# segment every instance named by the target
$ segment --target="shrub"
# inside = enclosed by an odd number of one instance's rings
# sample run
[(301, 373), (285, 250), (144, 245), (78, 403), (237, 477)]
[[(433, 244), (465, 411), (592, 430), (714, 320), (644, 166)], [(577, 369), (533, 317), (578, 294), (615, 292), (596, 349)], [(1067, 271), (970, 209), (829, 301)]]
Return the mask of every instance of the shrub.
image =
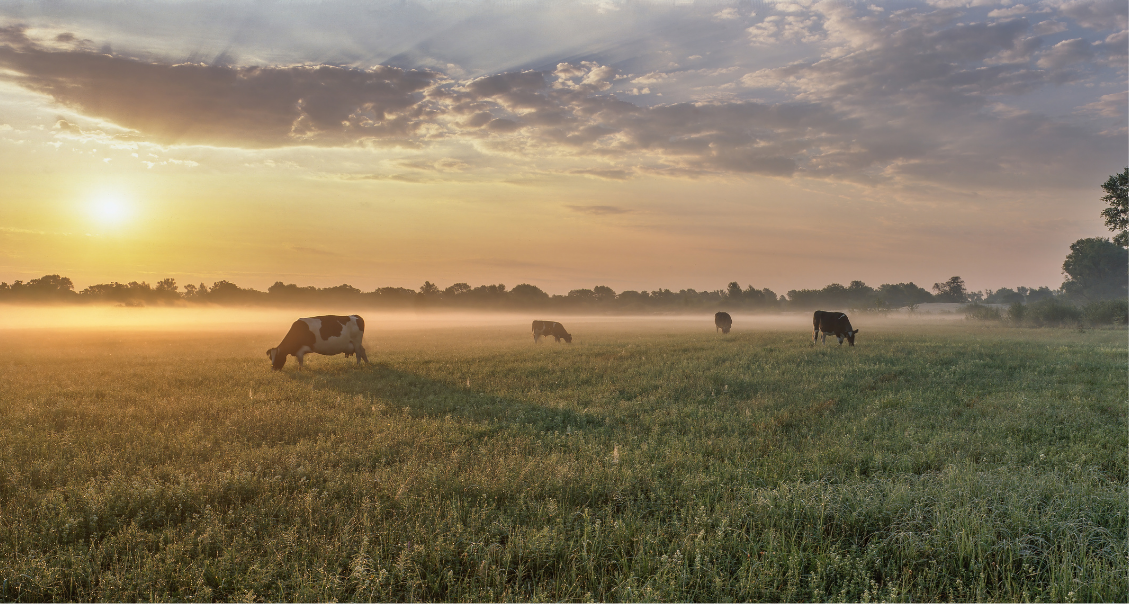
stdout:
[(1046, 300), (1027, 305), (1026, 318), (1038, 326), (1060, 326), (1079, 322), (1082, 313), (1078, 307), (1070, 303), (1063, 303), (1052, 298), (1046, 298)]
[(1089, 303), (1085, 305), (1082, 311), (1083, 318), (1089, 325), (1102, 325), (1115, 324), (1128, 325), (1128, 300), (1108, 300)]
[(1008, 316), (1010, 320), (1016, 323), (1020, 323), (1023, 322), (1026, 316), (1027, 308), (1022, 302), (1013, 302), (1008, 309)]
[(986, 321), (997, 321), (1002, 319), (1002, 314), (999, 308), (973, 303), (964, 307), (965, 315), (967, 319)]

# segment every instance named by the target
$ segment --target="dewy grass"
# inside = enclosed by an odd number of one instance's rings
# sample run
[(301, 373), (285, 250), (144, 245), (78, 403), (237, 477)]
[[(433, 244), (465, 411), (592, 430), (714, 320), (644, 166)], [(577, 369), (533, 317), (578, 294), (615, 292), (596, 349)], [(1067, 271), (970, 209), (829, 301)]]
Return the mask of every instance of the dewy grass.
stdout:
[(358, 370), (342, 358), (310, 357), (307, 369), (272, 372), (263, 353), (278, 334), (4, 333), (7, 354), (0, 365), (0, 597), (6, 601), (712, 601), (1128, 601), (1128, 361), (1127, 332), (942, 325), (865, 329), (856, 347), (810, 344), (811, 331), (738, 331), (725, 335), (628, 323), (570, 323), (574, 345), (534, 344), (522, 326), (368, 333), (371, 365)]

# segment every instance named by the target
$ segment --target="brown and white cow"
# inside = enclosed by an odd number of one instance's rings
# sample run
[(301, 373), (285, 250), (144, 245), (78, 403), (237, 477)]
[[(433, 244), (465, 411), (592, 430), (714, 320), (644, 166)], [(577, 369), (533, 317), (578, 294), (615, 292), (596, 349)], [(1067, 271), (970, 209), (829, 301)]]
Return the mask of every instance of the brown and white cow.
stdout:
[(555, 342), (559, 342), (563, 339), (568, 343), (572, 343), (572, 338), (571, 334), (567, 333), (562, 324), (552, 321), (544, 321), (534, 320), (531, 328), (535, 343), (538, 342), (539, 337), (546, 336), (551, 336), (555, 338)]
[(722, 330), (723, 334), (728, 334), (732, 326), (732, 317), (726, 312), (720, 312), (722, 311), (716, 313), (714, 318), (717, 331)]
[(853, 330), (847, 315), (841, 312), (815, 311), (813, 318), (814, 336), (813, 341), (815, 345), (819, 333), (820, 334), (822, 345), (825, 341), (825, 337), (829, 335), (836, 335), (839, 344), (843, 344), (844, 340), (848, 340), (850, 346), (854, 346), (855, 336), (860, 330)]
[(359, 367), (362, 361), (369, 362), (363, 345), (364, 321), (359, 315), (341, 316), (328, 315), (299, 319), (293, 323), (289, 331), (278, 346), (266, 351), (275, 371), (282, 369), (289, 354), (297, 358), (300, 371), (303, 365), (303, 356), (309, 353), (328, 355), (345, 354), (346, 357), (356, 354), (356, 362)]

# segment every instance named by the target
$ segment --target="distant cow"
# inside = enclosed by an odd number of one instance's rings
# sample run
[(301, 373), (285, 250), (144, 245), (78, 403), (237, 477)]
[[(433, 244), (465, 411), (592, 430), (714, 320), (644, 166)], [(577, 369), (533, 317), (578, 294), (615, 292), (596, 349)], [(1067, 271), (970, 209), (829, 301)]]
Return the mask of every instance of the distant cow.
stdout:
[(813, 317), (814, 337), (813, 341), (815, 344), (820, 333), (822, 345), (825, 341), (825, 337), (829, 335), (835, 335), (840, 345), (847, 339), (850, 346), (854, 346), (855, 336), (860, 330), (853, 330), (847, 315), (841, 312), (815, 311)]
[(279, 346), (266, 351), (275, 371), (282, 369), (288, 355), (294, 355), (297, 359), (301, 371), (304, 355), (311, 353), (330, 355), (345, 354), (346, 358), (356, 353), (356, 362), (359, 366), (362, 361), (369, 362), (363, 346), (364, 321), (358, 314), (348, 316), (320, 316), (308, 318), (301, 318), (294, 322)]
[(732, 325), (732, 317), (726, 312), (720, 312), (715, 313), (714, 319), (717, 332), (720, 328), (724, 334), (728, 334)]
[(567, 333), (562, 324), (552, 321), (544, 321), (534, 320), (531, 328), (535, 343), (538, 342), (539, 337), (546, 336), (551, 336), (555, 338), (555, 342), (560, 342), (562, 338), (568, 343), (572, 343), (572, 338), (571, 334)]

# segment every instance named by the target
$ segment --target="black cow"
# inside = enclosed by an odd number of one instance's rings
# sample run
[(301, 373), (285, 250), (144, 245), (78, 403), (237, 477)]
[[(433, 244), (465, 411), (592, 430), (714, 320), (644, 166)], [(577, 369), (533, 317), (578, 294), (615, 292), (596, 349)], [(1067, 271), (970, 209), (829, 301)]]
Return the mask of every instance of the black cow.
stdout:
[(813, 318), (814, 336), (813, 341), (815, 345), (819, 333), (823, 344), (827, 335), (835, 335), (840, 345), (847, 339), (850, 346), (854, 346), (855, 336), (860, 330), (853, 330), (847, 315), (841, 312), (815, 311)]
[(535, 343), (538, 342), (539, 337), (546, 336), (554, 336), (555, 342), (559, 342), (563, 339), (568, 343), (572, 343), (572, 338), (571, 334), (567, 333), (562, 324), (552, 321), (544, 321), (534, 320), (531, 328)]
[(715, 313), (714, 319), (717, 333), (721, 329), (724, 334), (728, 334), (732, 325), (732, 317), (726, 312), (720, 312)]

